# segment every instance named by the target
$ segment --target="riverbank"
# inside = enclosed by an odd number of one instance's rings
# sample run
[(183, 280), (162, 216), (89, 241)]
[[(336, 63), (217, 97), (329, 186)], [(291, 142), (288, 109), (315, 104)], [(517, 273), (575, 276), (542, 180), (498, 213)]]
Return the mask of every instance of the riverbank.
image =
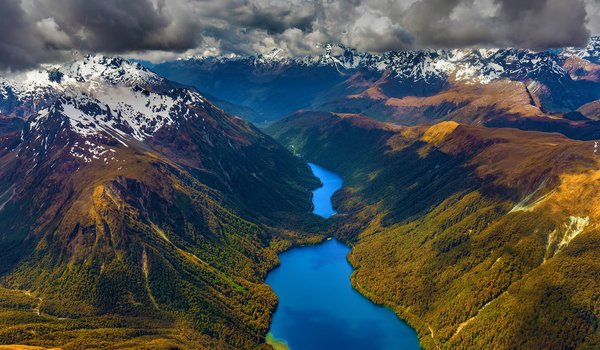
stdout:
[[(399, 318), (410, 326), (417, 333), (419, 344), (422, 349), (441, 349), (439, 342), (436, 339), (434, 330), (428, 324), (412, 313), (406, 308), (399, 305), (386, 303), (382, 301), (372, 293), (367, 290), (356, 281), (355, 275), (358, 270), (354, 270), (351, 276), (351, 282), (352, 286), (355, 290), (373, 303), (389, 309), (396, 314)], [(353, 268), (355, 266), (349, 261)]]

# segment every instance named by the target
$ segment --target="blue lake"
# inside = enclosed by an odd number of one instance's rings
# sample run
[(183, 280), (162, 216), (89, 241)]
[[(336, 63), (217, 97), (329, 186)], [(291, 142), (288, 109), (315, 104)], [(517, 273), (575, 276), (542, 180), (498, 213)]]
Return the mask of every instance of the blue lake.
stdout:
[(343, 182), (342, 178), (337, 174), (331, 171), (312, 163), (308, 163), (314, 175), (319, 178), (323, 186), (313, 191), (313, 197), (312, 199), (314, 208), (313, 213), (323, 217), (328, 218), (336, 213), (336, 212), (333, 208), (331, 200), (332, 195), (337, 191), (342, 188)]
[[(384, 349), (420, 349), (415, 331), (402, 321), (389, 309), (375, 305), (352, 288), (350, 282), (350, 276), (353, 270), (345, 258), (351, 249), (337, 240), (332, 239), (315, 246), (294, 248), (280, 255), (281, 265), (268, 274), (266, 281), (273, 289), (279, 298), (279, 304), (272, 321), (270, 333), (273, 338), (287, 344), (291, 350), (322, 350), (343, 349), (347, 350)], [(309, 164), (315, 175), (320, 178), (325, 186), (315, 191), (314, 198), (315, 214), (328, 217), (336, 213), (331, 206), (331, 195), (342, 186), (342, 179), (337, 175), (314, 164)]]

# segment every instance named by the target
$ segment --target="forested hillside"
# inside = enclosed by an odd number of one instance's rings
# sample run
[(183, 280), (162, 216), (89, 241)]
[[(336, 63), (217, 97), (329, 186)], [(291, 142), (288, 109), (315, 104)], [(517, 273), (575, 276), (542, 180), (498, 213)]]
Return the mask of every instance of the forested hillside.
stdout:
[(389, 306), (416, 328), (425, 349), (448, 348), (598, 348), (599, 291), (600, 257), (599, 205), (600, 173), (594, 142), (573, 141), (561, 135), (461, 125), (453, 122), (407, 128), (380, 123), (361, 116), (303, 112), (276, 123), (268, 131), (284, 144), (292, 147), (304, 157), (341, 173), (349, 185), (335, 197), (340, 212), (333, 233), (354, 245), (349, 259), (356, 268), (352, 282), (357, 289), (376, 302)]

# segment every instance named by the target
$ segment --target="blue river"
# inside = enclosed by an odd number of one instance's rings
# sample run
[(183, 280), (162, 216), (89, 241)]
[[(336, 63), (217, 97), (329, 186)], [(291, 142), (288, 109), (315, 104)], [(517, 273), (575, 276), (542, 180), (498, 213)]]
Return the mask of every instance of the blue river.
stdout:
[[(293, 350), (330, 350), (334, 349), (347, 350), (420, 349), (416, 332), (394, 314), (391, 310), (374, 304), (353, 289), (350, 283), (350, 277), (353, 270), (346, 257), (351, 248), (333, 238), (319, 245), (294, 248), (281, 254), (280, 259), (281, 265), (268, 274), (266, 281), (273, 289), (280, 300), (271, 325), (270, 336)], [(314, 213), (327, 218), (336, 213), (331, 202), (331, 195), (342, 187), (342, 179), (336, 174), (315, 164), (309, 164), (313, 172), (324, 185), (313, 192)]]

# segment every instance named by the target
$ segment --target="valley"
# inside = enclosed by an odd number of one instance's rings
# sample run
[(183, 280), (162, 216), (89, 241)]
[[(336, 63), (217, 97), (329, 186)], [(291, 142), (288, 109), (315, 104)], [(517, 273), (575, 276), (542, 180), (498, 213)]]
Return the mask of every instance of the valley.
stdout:
[(347, 185), (333, 197), (335, 206), (348, 215), (333, 218), (331, 234), (353, 245), (348, 259), (356, 270), (352, 277), (352, 285), (371, 300), (388, 306), (417, 330), (422, 348), (594, 348), (598, 341), (596, 296), (600, 290), (597, 241), (598, 161), (593, 142), (574, 141), (560, 135), (463, 125), (453, 122), (445, 122), (431, 126), (404, 127), (378, 122), (364, 116), (316, 112), (301, 112), (274, 124), (267, 131), (285, 145), (292, 146), (305, 157), (341, 174)]
[[(269, 334), (273, 340), (271, 344), (281, 344), (292, 349), (310, 349), (314, 350), (338, 348), (349, 349), (420, 349), (415, 332), (395, 316), (391, 310), (373, 304), (354, 290), (350, 283), (352, 268), (346, 259), (351, 248), (336, 240), (330, 239), (315, 246), (293, 248), (280, 255), (281, 266), (270, 272), (265, 281), (270, 285), (278, 297), (279, 302), (273, 318)], [(326, 218), (336, 214), (332, 207), (331, 196), (342, 187), (342, 180), (333, 172), (311, 163), (310, 167), (323, 186), (313, 191), (313, 213)]]
[(599, 37), (592, 37), (587, 47), (537, 51), (519, 48), (483, 49), (424, 49), (369, 53), (338, 45), (325, 45), (319, 55), (288, 57), (275, 51), (255, 56), (202, 56), (158, 63), (94, 54), (73, 53), (72, 60), (9, 73), (0, 79), (0, 345), (68, 349), (315, 349), (319, 348), (528, 349), (597, 349), (600, 312), (600, 195)]

